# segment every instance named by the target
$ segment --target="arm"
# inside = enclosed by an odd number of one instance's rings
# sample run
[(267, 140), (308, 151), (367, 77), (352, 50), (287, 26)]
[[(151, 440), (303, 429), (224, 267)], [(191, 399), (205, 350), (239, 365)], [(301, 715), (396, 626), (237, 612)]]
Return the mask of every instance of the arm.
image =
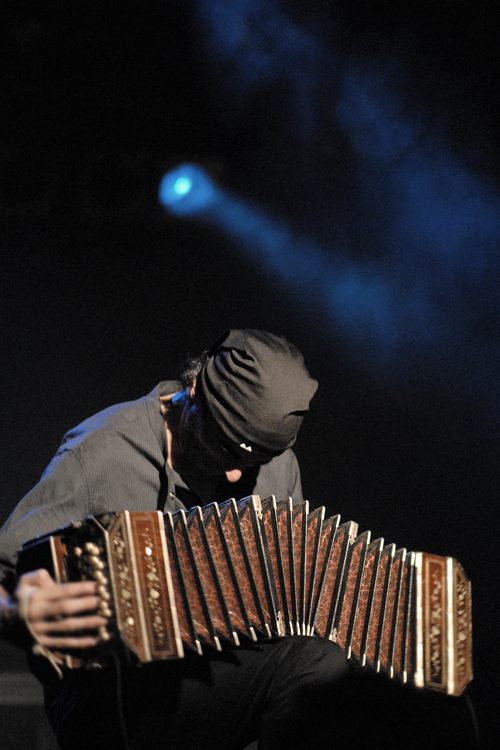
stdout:
[(0, 584), (13, 595), (16, 583), (15, 570), (18, 552), (24, 541), (52, 531), (84, 516), (89, 512), (89, 496), (86, 479), (79, 462), (72, 451), (61, 451), (55, 456), (45, 470), (39, 482), (18, 503), (0, 531)]
[(3, 637), (19, 645), (25, 645), (34, 639), (43, 647), (51, 649), (86, 648), (95, 644), (97, 639), (91, 635), (77, 635), (77, 631), (97, 628), (106, 621), (95, 614), (98, 600), (95, 594), (95, 583), (89, 582), (57, 584), (44, 569), (23, 575), (17, 582), (15, 571), (17, 553), (24, 540), (48, 532), (77, 518), (83, 517), (88, 511), (88, 493), (84, 475), (74, 455), (66, 451), (56, 456), (44, 473), (41, 480), (20, 502), (7, 521), (0, 534), (0, 632)]

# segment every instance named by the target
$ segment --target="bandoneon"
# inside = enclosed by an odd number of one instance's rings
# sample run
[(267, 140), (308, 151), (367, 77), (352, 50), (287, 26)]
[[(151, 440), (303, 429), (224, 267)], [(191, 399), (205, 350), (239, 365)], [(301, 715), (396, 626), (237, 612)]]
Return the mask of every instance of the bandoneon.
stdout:
[(126, 511), (91, 517), (24, 544), (19, 556), (18, 573), (44, 566), (58, 582), (89, 579), (96, 580), (101, 612), (108, 622), (100, 631), (101, 643), (82, 658), (67, 657), (67, 667), (96, 664), (117, 643), (140, 662), (183, 658), (186, 648), (202, 654), (204, 650), (239, 646), (258, 639), (300, 635), (327, 638), (337, 643), (349, 658), (400, 681), (454, 695), (461, 694), (472, 677), (470, 584), (460, 564), (452, 558), (401, 549), (380, 539), (372, 541), (370, 531), (359, 534), (357, 523), (326, 516), (324, 506), (310, 512), (308, 504), (254, 496), (171, 513)]

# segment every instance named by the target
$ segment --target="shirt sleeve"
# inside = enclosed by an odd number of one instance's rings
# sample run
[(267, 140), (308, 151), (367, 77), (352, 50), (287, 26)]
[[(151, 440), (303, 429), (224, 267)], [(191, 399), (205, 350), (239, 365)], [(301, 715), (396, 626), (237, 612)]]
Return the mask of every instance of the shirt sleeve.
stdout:
[(303, 501), (303, 495), (300, 470), (296, 455), (290, 450), (291, 456), (289, 478), (289, 484), (290, 488), (288, 494), (293, 500), (295, 506)]
[(46, 533), (68, 524), (73, 520), (85, 516), (89, 505), (89, 494), (84, 474), (78, 460), (72, 451), (64, 451), (55, 456), (45, 470), (39, 482), (22, 499), (11, 514), (0, 531), (0, 583), (11, 593), (15, 587), (15, 569), (18, 552), (24, 541)]

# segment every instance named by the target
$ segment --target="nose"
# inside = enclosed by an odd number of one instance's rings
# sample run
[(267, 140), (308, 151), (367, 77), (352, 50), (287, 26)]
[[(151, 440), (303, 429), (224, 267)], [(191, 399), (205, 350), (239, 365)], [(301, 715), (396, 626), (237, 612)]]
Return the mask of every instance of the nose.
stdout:
[(241, 469), (233, 469), (225, 471), (226, 478), (228, 482), (233, 483), (238, 482), (241, 478), (243, 473)]

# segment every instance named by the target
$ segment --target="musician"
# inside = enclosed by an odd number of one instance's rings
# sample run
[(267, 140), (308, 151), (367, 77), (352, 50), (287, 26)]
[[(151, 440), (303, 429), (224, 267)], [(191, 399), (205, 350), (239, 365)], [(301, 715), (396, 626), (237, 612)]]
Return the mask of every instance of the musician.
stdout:
[(231, 330), (199, 358), (189, 361), (179, 381), (164, 381), (143, 399), (110, 407), (69, 431), (38, 484), (22, 499), (6, 523), (0, 536), (3, 635), (34, 648), (31, 656), (32, 668), (44, 684), (48, 715), (62, 748), (130, 747), (242, 748), (259, 736), (262, 748), (315, 747), (314, 738), (298, 720), (300, 706), (318, 706), (317, 695), (347, 672), (345, 658), (334, 644), (316, 639), (285, 639), (173, 662), (134, 667), (118, 658), (99, 671), (80, 670), (66, 671), (60, 679), (57, 673), (64, 652), (83, 650), (98, 643), (98, 628), (106, 621), (98, 615), (96, 591), (93, 582), (56, 584), (43, 568), (15, 580), (16, 553), (23, 541), (92, 514), (123, 510), (172, 510), (255, 493), (303, 500), (299, 469), (292, 447), (317, 385), (306, 369), (300, 352), (282, 337), (256, 330)]
[(98, 629), (106, 622), (97, 612), (98, 601), (94, 582), (56, 584), (44, 569), (16, 578), (16, 553), (24, 541), (90, 515), (110, 511), (168, 511), (251, 494), (302, 500), (300, 473), (292, 447), (318, 383), (308, 374), (301, 354), (281, 336), (257, 330), (231, 330), (205, 353), (187, 363), (179, 381), (163, 381), (146, 397), (105, 409), (68, 432), (38, 483), (18, 504), (0, 534), (1, 627), (3, 636), (28, 648), (32, 669), (44, 685), (47, 713), (62, 750), (180, 748), (191, 750), (238, 750), (258, 738), (260, 750), (315, 750), (353, 748), (471, 748), (470, 732), (451, 733), (454, 720), (449, 709), (443, 714), (441, 696), (423, 696), (388, 681), (372, 690), (369, 675), (359, 678), (336, 645), (323, 639), (298, 637), (266, 641), (216, 653), (207, 648), (203, 657), (188, 653), (184, 659), (136, 666), (121, 654), (110, 654), (100, 669), (61, 670), (62, 654), (82, 652), (98, 642)]

